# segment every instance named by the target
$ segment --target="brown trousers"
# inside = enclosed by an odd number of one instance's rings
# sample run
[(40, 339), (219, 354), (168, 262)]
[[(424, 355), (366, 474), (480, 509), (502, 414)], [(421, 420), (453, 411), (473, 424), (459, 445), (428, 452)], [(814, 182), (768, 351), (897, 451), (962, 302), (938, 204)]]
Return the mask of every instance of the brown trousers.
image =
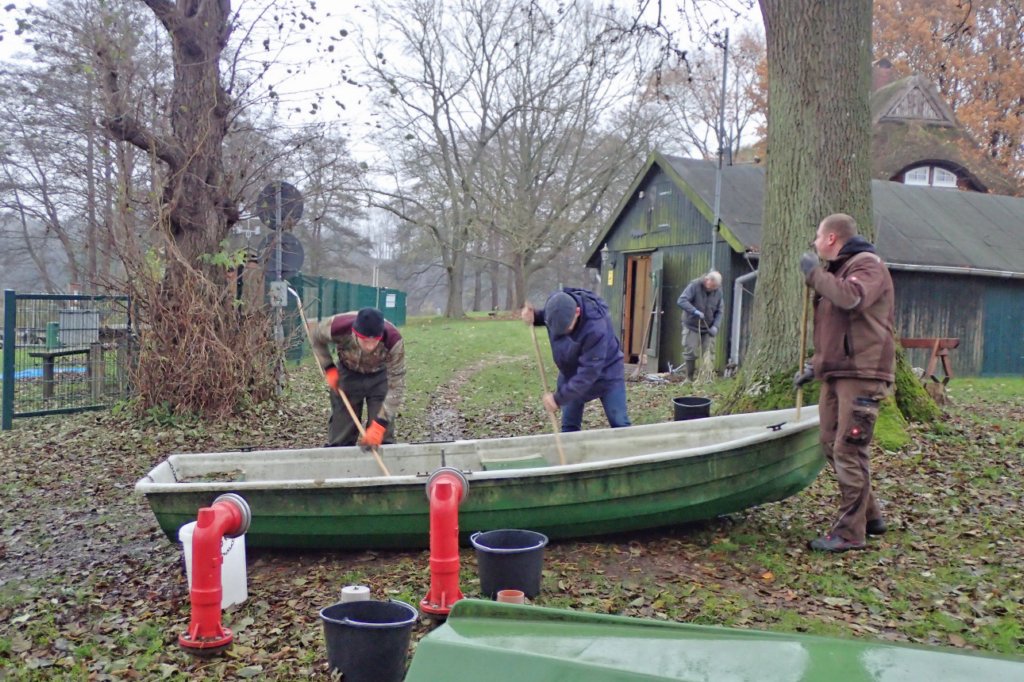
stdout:
[[(372, 374), (364, 374), (352, 371), (339, 364), (340, 379), (341, 386), (359, 419), (363, 420), (365, 403), (367, 417), (366, 422), (379, 415), (388, 391), (387, 370), (382, 370)], [(327, 446), (350, 446), (356, 444), (359, 433), (342, 399), (332, 390), (330, 394), (332, 413), (329, 421)], [(393, 443), (395, 424), (393, 419), (389, 421), (383, 443)]]
[(819, 401), (820, 437), (826, 458), (836, 475), (841, 496), (839, 513), (831, 532), (849, 541), (865, 542), (867, 520), (881, 519), (882, 513), (872, 491), (869, 462), (870, 447), (880, 402), (891, 392), (891, 384), (880, 380), (849, 378), (839, 378), (823, 381)]

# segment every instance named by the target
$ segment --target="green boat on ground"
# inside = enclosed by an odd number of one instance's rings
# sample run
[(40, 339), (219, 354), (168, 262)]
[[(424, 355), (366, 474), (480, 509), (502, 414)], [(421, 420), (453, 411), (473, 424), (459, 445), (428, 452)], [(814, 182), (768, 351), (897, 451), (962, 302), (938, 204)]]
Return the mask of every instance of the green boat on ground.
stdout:
[(813, 481), (825, 462), (818, 442), (817, 406), (803, 407), (799, 422), (793, 409), (560, 434), (566, 464), (562, 464), (554, 434), (420, 444), (386, 445), (381, 451), (390, 475), (385, 476), (371, 454), (356, 447), (171, 455), (136, 483), (136, 490), (146, 497), (163, 531), (174, 542), (179, 528), (222, 493), (233, 492), (245, 498), (253, 514), (246, 540), (248, 546), (294, 548), (420, 548), (429, 546), (429, 507), (424, 488), (430, 474), (443, 466), (461, 471), (469, 485), (459, 509), (459, 526), (464, 540), (473, 531), (513, 528), (531, 529), (554, 539), (587, 536), (667, 526), (709, 518), (792, 496)]
[(474, 600), (457, 601), (446, 623), (419, 641), (405, 682), (524, 682), (652, 682), (657, 680), (691, 682), (968, 682), (1024, 680), (1024, 659), (973, 654), (945, 647), (928, 647), (667, 622)]

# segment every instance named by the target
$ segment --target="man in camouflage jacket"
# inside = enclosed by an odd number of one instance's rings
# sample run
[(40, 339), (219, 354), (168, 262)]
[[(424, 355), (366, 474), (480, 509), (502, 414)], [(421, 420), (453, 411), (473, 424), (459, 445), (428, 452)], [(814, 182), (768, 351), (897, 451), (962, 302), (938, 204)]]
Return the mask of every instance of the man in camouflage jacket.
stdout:
[[(373, 447), (394, 442), (395, 421), (404, 396), (406, 371), (403, 339), (397, 328), (385, 320), (382, 313), (374, 308), (364, 308), (356, 312), (341, 313), (310, 324), (310, 340), (315, 357), (323, 369), (329, 387), (332, 410), (328, 428), (327, 447), (357, 444), (358, 430), (337, 391), (343, 390), (358, 417), (362, 420), (364, 402), (367, 414), (366, 437), (358, 440), (358, 444)], [(329, 343), (334, 343), (337, 354), (336, 363), (329, 349)]]

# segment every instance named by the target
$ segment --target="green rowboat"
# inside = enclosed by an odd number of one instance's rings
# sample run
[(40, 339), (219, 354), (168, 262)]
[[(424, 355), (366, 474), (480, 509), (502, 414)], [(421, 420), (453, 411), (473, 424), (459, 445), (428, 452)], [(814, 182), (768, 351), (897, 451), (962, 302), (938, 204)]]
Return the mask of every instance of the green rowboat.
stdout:
[(446, 623), (425, 636), (418, 644), (405, 682), (524, 682), (632, 682), (669, 680), (687, 682), (965, 682), (1024, 680), (1024, 659), (973, 654), (945, 647), (928, 647), (677, 623), (472, 600), (457, 601)]
[(673, 525), (713, 517), (792, 496), (813, 481), (825, 462), (818, 442), (817, 406), (806, 406), (798, 423), (793, 409), (560, 434), (567, 464), (561, 464), (553, 434), (421, 444), (394, 444), (381, 449), (390, 476), (384, 476), (371, 454), (356, 447), (171, 455), (136, 483), (136, 491), (145, 495), (166, 537), (176, 542), (177, 530), (219, 495), (230, 491), (245, 498), (253, 515), (246, 541), (248, 546), (292, 548), (420, 548), (429, 546), (429, 507), (424, 488), (429, 475), (443, 466), (463, 472), (469, 489), (459, 509), (459, 526), (464, 539), (473, 531), (525, 527), (554, 539), (597, 535)]

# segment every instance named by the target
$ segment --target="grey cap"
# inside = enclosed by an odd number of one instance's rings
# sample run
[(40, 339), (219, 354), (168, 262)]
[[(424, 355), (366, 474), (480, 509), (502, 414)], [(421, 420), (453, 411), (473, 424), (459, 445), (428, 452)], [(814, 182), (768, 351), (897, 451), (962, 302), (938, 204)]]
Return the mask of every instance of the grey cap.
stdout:
[(578, 305), (575, 299), (565, 292), (558, 292), (551, 295), (545, 304), (544, 313), (546, 327), (553, 332), (555, 336), (561, 336), (567, 333), (575, 315)]

